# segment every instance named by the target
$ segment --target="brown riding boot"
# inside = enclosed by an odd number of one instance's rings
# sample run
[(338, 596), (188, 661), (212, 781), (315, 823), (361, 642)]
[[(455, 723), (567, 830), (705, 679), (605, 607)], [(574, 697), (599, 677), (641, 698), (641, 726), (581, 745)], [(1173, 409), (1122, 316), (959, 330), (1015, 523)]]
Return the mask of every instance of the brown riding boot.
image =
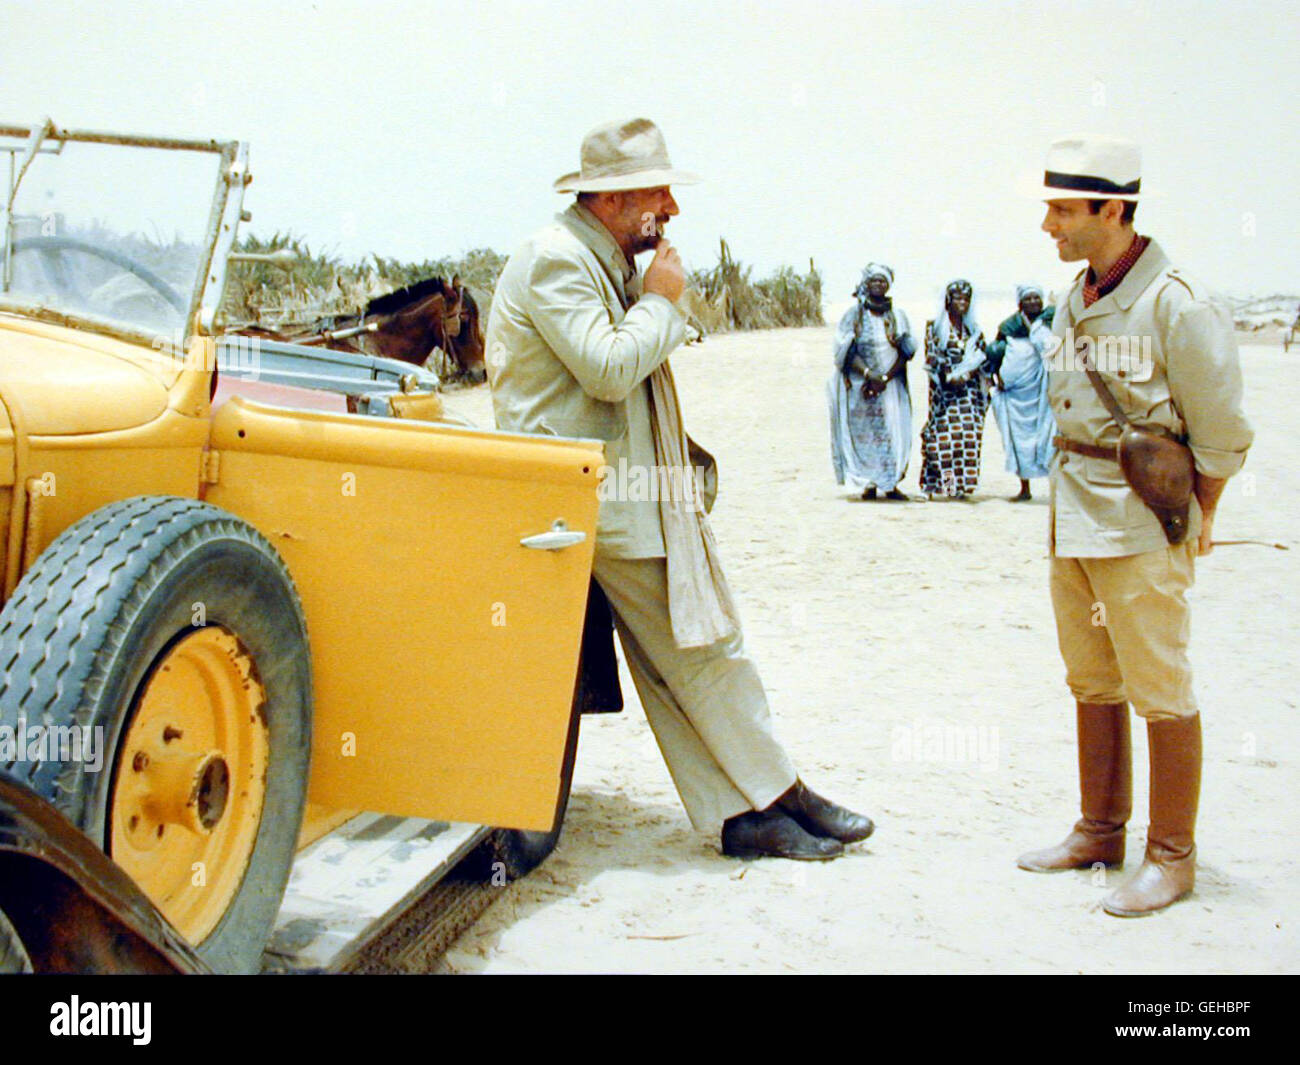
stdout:
[(1021, 855), (1016, 862), (1020, 868), (1036, 872), (1052, 872), (1089, 867), (1098, 862), (1108, 865), (1122, 865), (1125, 853), (1125, 827), (1131, 811), (1131, 749), (1128, 704), (1097, 704), (1077, 703), (1078, 749), (1082, 816), (1066, 839), (1056, 846)]
[(1198, 806), (1202, 759), (1201, 726), (1199, 715), (1182, 718), (1148, 721), (1150, 756), (1150, 818), (1145, 859), (1135, 875), (1105, 899), (1102, 907), (1112, 915), (1124, 917), (1143, 916), (1166, 907), (1193, 892), (1195, 877), (1195, 853), (1194, 834)]

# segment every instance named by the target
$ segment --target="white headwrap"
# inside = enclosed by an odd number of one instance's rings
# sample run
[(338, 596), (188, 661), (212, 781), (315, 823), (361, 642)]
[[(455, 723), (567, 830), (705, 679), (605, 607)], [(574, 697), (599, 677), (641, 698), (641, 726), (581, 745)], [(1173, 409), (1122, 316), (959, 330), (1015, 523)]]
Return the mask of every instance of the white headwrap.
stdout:
[(868, 282), (874, 278), (883, 278), (890, 287), (893, 282), (893, 274), (889, 267), (879, 263), (872, 262), (867, 265), (863, 272), (860, 280), (854, 291), (854, 295), (860, 302), (868, 299)]
[(1026, 297), (1032, 294), (1037, 294), (1040, 298), (1045, 299), (1045, 292), (1043, 288), (1036, 284), (1029, 283), (1016, 286), (1016, 300), (1017, 306), (1023, 302)]

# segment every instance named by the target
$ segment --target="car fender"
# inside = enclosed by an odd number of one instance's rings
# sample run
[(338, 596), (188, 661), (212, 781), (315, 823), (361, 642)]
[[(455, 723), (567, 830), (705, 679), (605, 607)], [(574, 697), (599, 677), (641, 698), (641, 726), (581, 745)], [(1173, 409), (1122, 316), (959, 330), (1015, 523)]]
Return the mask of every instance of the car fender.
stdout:
[(58, 811), (14, 777), (0, 770), (0, 907), (14, 927), (37, 973), (135, 973), (168, 974), (209, 972), (208, 967), (153, 906), (132, 880)]

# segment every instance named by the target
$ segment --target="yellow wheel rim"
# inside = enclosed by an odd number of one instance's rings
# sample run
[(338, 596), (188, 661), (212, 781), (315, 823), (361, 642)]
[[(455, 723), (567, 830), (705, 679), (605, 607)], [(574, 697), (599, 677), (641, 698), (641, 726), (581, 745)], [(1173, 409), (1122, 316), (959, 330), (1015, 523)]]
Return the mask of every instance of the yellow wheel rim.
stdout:
[(109, 852), (182, 935), (198, 944), (212, 932), (238, 892), (254, 846), (264, 804), (269, 738), (264, 714), (265, 692), (250, 656), (235, 636), (216, 626), (198, 629), (172, 646), (155, 668), (140, 695), (130, 727), (121, 743), (110, 809)]

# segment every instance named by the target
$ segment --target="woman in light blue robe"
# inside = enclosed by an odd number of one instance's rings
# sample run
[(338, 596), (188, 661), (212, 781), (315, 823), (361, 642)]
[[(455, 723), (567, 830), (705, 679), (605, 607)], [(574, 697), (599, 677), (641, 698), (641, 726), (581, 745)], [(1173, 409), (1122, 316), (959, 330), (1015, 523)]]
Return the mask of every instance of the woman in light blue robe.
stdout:
[(837, 484), (846, 484), (867, 500), (876, 499), (880, 491), (886, 500), (907, 501), (907, 497), (898, 487), (909, 465), (911, 442), (911, 406), (906, 379), (907, 361), (916, 351), (906, 313), (893, 307), (887, 292), (894, 278), (890, 268), (873, 262), (865, 270), (855, 293), (857, 301), (840, 320), (834, 342), (834, 370), (827, 384), (833, 468)]
[(1055, 424), (1048, 400), (1045, 353), (1050, 350), (1053, 336), (1051, 328), (1054, 307), (1043, 308), (1044, 290), (1036, 285), (1020, 285), (1016, 291), (1019, 311), (1000, 324), (996, 340), (989, 346), (988, 371), (992, 374), (995, 387), (991, 400), (1006, 456), (1006, 469), (1021, 479), (1021, 491), (1012, 502), (1031, 500), (1029, 479), (1047, 477), (1054, 450)]

